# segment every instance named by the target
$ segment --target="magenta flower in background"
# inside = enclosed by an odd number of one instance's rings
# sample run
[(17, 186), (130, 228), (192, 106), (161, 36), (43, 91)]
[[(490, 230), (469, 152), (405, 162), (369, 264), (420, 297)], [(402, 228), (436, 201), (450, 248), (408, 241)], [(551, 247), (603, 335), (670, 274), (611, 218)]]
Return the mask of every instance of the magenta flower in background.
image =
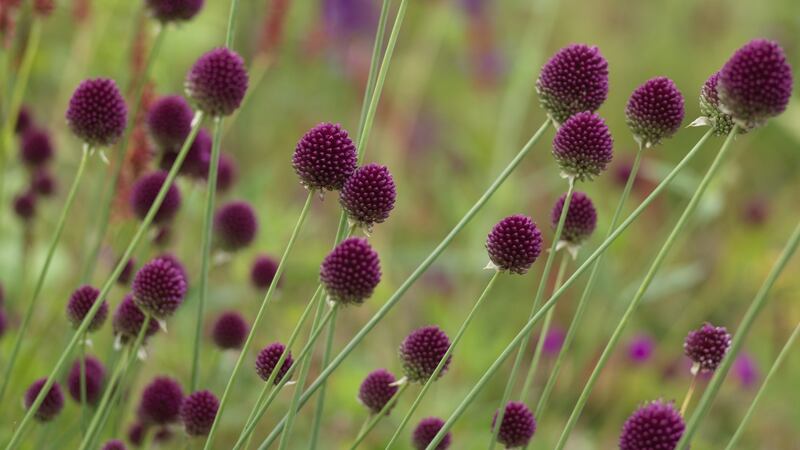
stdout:
[(52, 141), (48, 132), (42, 129), (30, 128), (22, 134), (20, 149), (20, 156), (23, 163), (32, 168), (36, 168), (41, 167), (49, 162), (53, 157), (55, 152)]
[(628, 344), (627, 351), (629, 360), (637, 364), (643, 363), (649, 360), (654, 352), (655, 342), (649, 335), (644, 334), (640, 334), (633, 337)]
[(233, 349), (241, 349), (245, 341), (249, 331), (249, 326), (242, 316), (237, 311), (228, 311), (219, 315), (213, 326), (212, 335), (215, 344), (222, 350)]
[(163, 22), (168, 22), (187, 21), (193, 18), (202, 8), (204, 4), (204, 0), (146, 0), (148, 7), (155, 18)]
[[(88, 285), (83, 285), (72, 293), (68, 301), (66, 309), (67, 315), (74, 328), (78, 328), (96, 301), (100, 293), (98, 289)], [(101, 299), (101, 305), (96, 312), (89, 325), (87, 331), (92, 332), (97, 330), (102, 326), (106, 319), (108, 314), (108, 305), (105, 299)]]
[(761, 376), (756, 362), (747, 352), (741, 352), (737, 357), (732, 366), (733, 373), (736, 378), (742, 387), (747, 388), (751, 388), (755, 386)]
[(155, 101), (150, 108), (147, 115), (147, 125), (151, 135), (158, 145), (167, 148), (181, 146), (191, 130), (193, 112), (191, 107), (188, 102), (182, 96), (176, 95), (169, 95), (160, 98)]
[(565, 338), (565, 332), (563, 328), (554, 325), (548, 332), (544, 339), (542, 350), (544, 355), (551, 356), (556, 356), (560, 351), (563, 345)]
[(321, 0), (322, 4), (322, 18), (326, 33), (330, 36), (337, 39), (344, 39), (353, 37), (359, 35), (372, 35), (377, 24), (378, 15), (377, 4), (369, 0)]
[[(60, 385), (55, 381), (35, 413), (34, 417), (41, 422), (48, 422), (57, 416), (63, 408), (64, 404), (63, 394)], [(26, 409), (30, 408), (46, 383), (46, 378), (42, 378), (35, 381), (26, 391), (24, 397), (24, 405)]]
[[(256, 257), (252, 264), (250, 276), (251, 282), (256, 289), (267, 289), (272, 282), (277, 272), (278, 265), (278, 261), (266, 254), (261, 254)], [(281, 284), (279, 279), (278, 286)]]
[(193, 393), (185, 398), (181, 406), (180, 413), (181, 417), (186, 433), (190, 436), (204, 436), (208, 434), (215, 419), (219, 406), (219, 401), (215, 395), (207, 390), (203, 390)]
[(138, 413), (138, 417), (146, 424), (155, 424), (162, 425), (177, 422), (179, 418), (181, 405), (184, 399), (184, 394), (180, 383), (176, 380), (169, 377), (161, 376), (153, 379), (145, 388), (142, 393)]
[[(144, 323), (145, 318), (144, 314), (136, 304), (133, 299), (133, 294), (128, 294), (123, 299), (115, 311), (112, 322), (114, 332), (122, 344), (132, 341), (136, 338)], [(145, 333), (145, 339), (149, 338), (159, 330), (159, 326), (156, 320), (151, 320)]]
[[(156, 171), (144, 175), (137, 180), (132, 189), (130, 197), (130, 205), (132, 210), (140, 220), (144, 220), (155, 200), (161, 188), (166, 181), (168, 174), (164, 171)], [(180, 207), (182, 202), (180, 192), (176, 184), (172, 183), (169, 187), (161, 205), (155, 214), (153, 223), (159, 224), (168, 222), (174, 218)]]
[[(85, 390), (86, 400), (89, 405), (96, 405), (102, 395), (105, 381), (106, 371), (102, 363), (97, 359), (91, 356), (87, 356), (84, 360)], [(81, 402), (81, 359), (77, 359), (73, 364), (68, 374), (67, 385), (70, 395), (76, 402)]]

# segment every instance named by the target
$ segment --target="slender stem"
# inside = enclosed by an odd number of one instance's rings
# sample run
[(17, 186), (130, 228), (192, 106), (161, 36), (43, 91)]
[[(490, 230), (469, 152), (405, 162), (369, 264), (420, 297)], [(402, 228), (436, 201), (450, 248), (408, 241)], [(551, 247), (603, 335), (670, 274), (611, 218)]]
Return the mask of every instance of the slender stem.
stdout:
[(683, 401), (680, 410), (680, 415), (684, 417), (686, 412), (696, 387), (697, 380), (697, 376), (699, 372), (699, 367), (693, 371), (691, 382)]
[[(381, 8), (375, 36), (367, 81), (363, 98), (358, 127), (359, 142), (363, 134), (368, 108), (371, 104), (380, 61), (382, 52), (385, 32), (385, 27), (388, 20), (389, 12), (390, 0), (383, 0)], [(356, 150), (360, 152), (359, 156), (363, 154), (360, 147)]]
[[(8, 112), (3, 129), (3, 150), (0, 156), (0, 160), (2, 164), (0, 171), (5, 171), (5, 162), (9, 152), (13, 145), (13, 135), (26, 90), (32, 67), (38, 51), (41, 35), (42, 21), (35, 17), (32, 23), (21, 64), (11, 94)], [(4, 173), (1, 174), (4, 178)]]
[(359, 432), (356, 438), (350, 448), (350, 450), (355, 450), (382, 418), (389, 414), (390, 410), (395, 406), (400, 397), (410, 384), (407, 380), (400, 385), (400, 386), (393, 396), (387, 402), (377, 414), (372, 414)]
[(683, 437), (675, 450), (686, 450), (697, 428), (709, 410), (710, 406), (736, 357), (755, 320), (765, 305), (769, 294), (774, 284), (797, 249), (800, 242), (800, 224), (798, 224), (775, 264), (753, 300), (733, 337), (729, 351), (716, 371), (688, 422)]
[[(320, 389), (317, 399), (311, 431), (311, 436), (309, 446), (309, 450), (315, 450), (318, 444), (320, 430), (325, 403), (327, 384), (323, 384)], [(333, 342), (335, 334), (338, 309), (334, 312), (328, 327), (323, 357), (320, 366), (325, 367), (329, 363), (332, 355), (333, 346)]]
[(226, 33), (225, 46), (230, 49), (234, 48), (233, 47), (233, 42), (235, 34), (236, 22), (236, 17), (238, 10), (239, 0), (231, 0), (231, 2), (229, 10), (229, 14)]
[(79, 381), (79, 385), (81, 408), (81, 430), (84, 436), (87, 430), (88, 424), (87, 422), (88, 418), (87, 414), (88, 410), (86, 387), (86, 366), (85, 362), (86, 354), (86, 334), (84, 334), (80, 347), (80, 357), (79, 362), (80, 366)]

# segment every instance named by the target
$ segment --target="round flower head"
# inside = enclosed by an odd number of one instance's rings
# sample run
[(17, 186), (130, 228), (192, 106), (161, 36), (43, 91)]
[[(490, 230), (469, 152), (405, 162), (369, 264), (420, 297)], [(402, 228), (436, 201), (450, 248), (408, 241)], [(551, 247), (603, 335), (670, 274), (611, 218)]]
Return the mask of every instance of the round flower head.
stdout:
[[(719, 76), (719, 72), (714, 72), (706, 81), (701, 89), (699, 102), (701, 114), (712, 128), (715, 135), (722, 136), (726, 135), (730, 132), (734, 125), (733, 119), (730, 115), (723, 112), (720, 107), (718, 88)], [(745, 132), (745, 129), (740, 129), (740, 132)]]
[(321, 265), (320, 278), (330, 300), (343, 304), (360, 304), (370, 297), (381, 278), (381, 271), (379, 258), (366, 239), (362, 238), (351, 237), (343, 241), (326, 256)]
[(784, 111), (791, 95), (793, 81), (791, 68), (787, 61), (783, 50), (777, 42), (761, 39), (754, 39), (739, 49), (725, 64), (720, 72), (718, 89), (721, 109), (732, 116), (737, 123), (746, 129), (761, 125), (769, 118), (778, 115)]
[[(511, 401), (505, 407), (504, 413), (497, 436), (497, 441), (509, 448), (520, 448), (526, 446), (535, 433), (536, 427), (536, 422), (533, 415), (529, 409), (523, 402)], [(497, 413), (495, 413), (492, 423), (492, 430), (496, 425)]]
[(30, 221), (35, 216), (37, 203), (35, 193), (28, 191), (18, 195), (14, 199), (13, 208), (16, 215), (24, 221)]
[(625, 110), (628, 125), (636, 141), (645, 147), (657, 145), (664, 139), (671, 137), (680, 127), (684, 117), (684, 98), (671, 79), (664, 77), (656, 77), (649, 80), (635, 90), (629, 99)]
[(572, 116), (564, 122), (555, 135), (553, 143), (553, 154), (561, 169), (565, 175), (581, 180), (590, 180), (601, 173), (611, 161), (613, 156), (613, 139), (607, 126), (600, 116), (591, 112), (581, 112)]
[[(421, 420), (412, 433), (412, 441), (413, 447), (417, 450), (426, 450), (428, 446), (444, 425), (445, 423), (442, 419), (435, 417), (429, 417)], [(452, 436), (449, 431), (433, 450), (447, 450), (450, 446), (452, 442)]]
[[(236, 180), (238, 173), (238, 168), (236, 163), (230, 155), (226, 153), (220, 153), (217, 178), (217, 192), (227, 192), (232, 187)], [(208, 158), (205, 163), (206, 167), (208, 165), (210, 158)], [(206, 175), (208, 172), (208, 168), (203, 171)]]
[(502, 220), (495, 225), (487, 237), (486, 246), (492, 264), (500, 270), (518, 274), (525, 274), (541, 253), (542, 243), (541, 232), (531, 218), (523, 215), (512, 215)]
[(20, 155), (23, 162), (30, 167), (41, 167), (52, 159), (54, 152), (52, 142), (49, 135), (46, 131), (39, 129), (31, 128), (22, 135), (21, 142), (21, 151)]
[(251, 269), (251, 281), (254, 287), (258, 289), (267, 289), (272, 282), (277, 272), (278, 262), (273, 258), (267, 255), (259, 255), (253, 262)]
[(741, 353), (733, 363), (732, 370), (741, 385), (746, 388), (753, 387), (759, 378), (759, 370), (756, 361), (751, 356), (746, 353)]
[(123, 442), (119, 440), (114, 439), (108, 441), (103, 445), (102, 450), (127, 450), (127, 449)]
[(69, 104), (66, 114), (67, 121), (72, 132), (86, 143), (92, 146), (109, 146), (113, 144), (122, 136), (127, 124), (127, 109), (124, 99), (114, 81), (109, 79), (100, 78), (83, 81), (74, 92)]
[[(256, 361), (256, 372), (264, 381), (268, 381), (281, 356), (286, 350), (284, 345), (278, 342), (274, 342), (261, 350), (258, 355)], [(274, 379), (274, 384), (277, 385), (283, 378), (293, 364), (292, 352), (288, 352), (279, 370)]]
[[(200, 129), (190, 146), (186, 154), (178, 173), (184, 175), (198, 179), (204, 178), (208, 170), (208, 162), (210, 158), (212, 143), (211, 136), (206, 129)], [(159, 168), (164, 171), (169, 171), (172, 167), (178, 157), (181, 143), (177, 146), (169, 147), (164, 149), (159, 162)]]
[(147, 118), (147, 125), (151, 135), (157, 144), (165, 148), (176, 147), (181, 146), (191, 130), (193, 116), (193, 112), (189, 104), (182, 96), (176, 95), (171, 95), (162, 97), (155, 101), (148, 111)]
[(125, 264), (117, 279), (117, 281), (120, 285), (127, 286), (130, 282), (134, 272), (136, 262), (134, 258), (129, 258)]
[(241, 349), (249, 331), (249, 327), (247, 323), (240, 314), (234, 311), (230, 311), (224, 313), (219, 316), (213, 326), (212, 336), (216, 345), (222, 349)]
[(139, 418), (147, 424), (155, 424), (162, 425), (176, 422), (179, 418), (180, 410), (184, 397), (183, 391), (181, 385), (174, 379), (167, 377), (157, 377), (148, 384), (142, 392), (138, 413)]
[[(371, 413), (378, 414), (397, 392), (399, 388), (393, 384), (397, 381), (394, 375), (385, 369), (377, 369), (367, 375), (360, 385), (358, 397), (359, 401), (370, 410)], [(391, 407), (386, 413), (390, 413)]]
[[(62, 391), (60, 385), (55, 381), (50, 389), (44, 397), (44, 399), (33, 416), (41, 422), (46, 422), (51, 420), (60, 413), (64, 405), (64, 400)], [(24, 397), (24, 404), (26, 409), (30, 408), (46, 383), (46, 378), (42, 378), (35, 381), (26, 391)]]
[(214, 220), (214, 225), (215, 238), (220, 247), (227, 251), (234, 251), (239, 250), (249, 245), (255, 238), (258, 228), (258, 221), (254, 210), (249, 203), (242, 201), (232, 201), (218, 208)]
[(201, 111), (212, 117), (227, 116), (234, 112), (242, 102), (248, 87), (248, 76), (242, 58), (235, 52), (226, 48), (219, 48), (210, 51), (200, 57), (188, 73), (185, 84), (187, 94)]
[[(132, 341), (136, 338), (144, 323), (145, 318), (144, 314), (141, 310), (135, 303), (131, 294), (127, 294), (123, 299), (115, 311), (112, 322), (114, 332), (123, 344)], [(145, 333), (145, 338), (152, 336), (158, 331), (159, 325), (155, 320), (151, 320)]]
[(355, 146), (345, 130), (339, 124), (321, 123), (310, 130), (303, 136), (297, 144), (292, 160), (292, 164), (303, 185), (312, 190), (340, 190), (355, 170), (357, 162), (357, 155)]
[(387, 167), (376, 164), (367, 164), (355, 170), (353, 174), (345, 183), (341, 190), (340, 201), (343, 208), (347, 213), (351, 221), (361, 224), (369, 229), (375, 223), (381, 223), (386, 220), (394, 207), (396, 196), (395, 183)]
[(132, 284), (133, 299), (142, 310), (153, 315), (155, 319), (164, 319), (172, 315), (183, 302), (187, 289), (187, 284), (184, 271), (174, 260), (159, 257), (152, 260), (143, 266), (137, 273)]
[[(132, 189), (130, 200), (130, 204), (133, 211), (139, 219), (143, 220), (145, 218), (167, 178), (167, 172), (163, 171), (156, 171), (145, 175), (138, 179)], [(169, 187), (163, 201), (154, 217), (153, 222), (158, 224), (170, 221), (174, 217), (181, 205), (181, 194), (177, 187), (173, 182)]]
[[(68, 301), (66, 309), (68, 317), (74, 328), (78, 328), (99, 296), (100, 291), (93, 287), (88, 285), (83, 285), (72, 293)], [(102, 303), (89, 324), (88, 331), (95, 331), (101, 327), (107, 318), (108, 312), (108, 307), (107, 303), (103, 298)]]
[(23, 105), (20, 109), (17, 118), (15, 125), (15, 133), (20, 135), (27, 131), (27, 130), (34, 125), (33, 116), (28, 107)]
[(703, 372), (713, 372), (719, 365), (729, 349), (731, 342), (731, 336), (725, 327), (716, 327), (706, 322), (702, 327), (696, 330), (689, 332), (684, 342), (684, 352), (694, 363), (696, 368)]
[(647, 335), (640, 335), (633, 338), (628, 345), (628, 356), (631, 361), (635, 363), (643, 363), (650, 359), (654, 351), (655, 343), (651, 337)]
[(608, 92), (608, 64), (598, 48), (579, 44), (574, 44), (559, 50), (543, 67), (536, 83), (536, 87), (542, 106), (556, 123), (563, 123), (571, 116), (580, 112), (597, 110), (607, 98)]
[(180, 411), (181, 419), (184, 425), (186, 431), (189, 436), (204, 436), (208, 434), (216, 416), (219, 406), (219, 402), (216, 396), (208, 390), (202, 390), (191, 394), (184, 400)]
[[(439, 328), (435, 326), (427, 326), (415, 330), (406, 337), (399, 348), (399, 354), (406, 377), (412, 382), (425, 383), (430, 378), (450, 346), (450, 341), (447, 335)], [(440, 378), (447, 370), (452, 359), (452, 353), (447, 359), (437, 377)]]
[(565, 331), (561, 328), (557, 326), (553, 326), (544, 338), (543, 347), (542, 345), (543, 354), (547, 356), (556, 356), (560, 351), (564, 343), (565, 337)]
[(645, 405), (633, 413), (626, 421), (622, 429), (619, 440), (619, 450), (673, 450), (677, 445), (686, 427), (683, 419), (672, 403), (667, 403), (657, 400)]
[(193, 18), (202, 8), (204, 4), (204, 0), (147, 0), (147, 5), (154, 17), (162, 22), (166, 22), (187, 21)]
[[(85, 390), (87, 404), (96, 405), (102, 396), (106, 373), (105, 368), (100, 361), (93, 357), (89, 356), (84, 358)], [(81, 359), (74, 362), (68, 374), (67, 385), (70, 395), (76, 402), (81, 402)]]
[[(597, 216), (596, 210), (590, 198), (585, 194), (581, 192), (574, 192), (569, 205), (561, 235), (561, 239), (572, 245), (579, 245), (585, 241), (593, 232), (596, 226)], [(551, 224), (554, 230), (557, 226), (565, 204), (566, 194), (563, 194), (556, 203), (551, 213)]]
[(31, 182), (31, 190), (44, 197), (48, 197), (55, 193), (56, 189), (56, 180), (47, 168), (39, 168), (33, 175)]

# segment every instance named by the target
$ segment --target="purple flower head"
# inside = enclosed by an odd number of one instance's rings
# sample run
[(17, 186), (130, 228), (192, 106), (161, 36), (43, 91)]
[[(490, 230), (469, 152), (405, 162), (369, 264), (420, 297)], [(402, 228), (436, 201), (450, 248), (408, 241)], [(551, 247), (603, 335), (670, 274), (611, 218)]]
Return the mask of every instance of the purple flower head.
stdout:
[(118, 277), (117, 281), (120, 285), (127, 286), (130, 282), (134, 273), (135, 265), (136, 262), (134, 258), (128, 259)]
[(123, 97), (113, 80), (102, 78), (84, 80), (74, 92), (70, 100), (66, 115), (67, 122), (72, 132), (86, 143), (92, 146), (109, 146), (113, 144), (122, 136), (127, 124), (127, 108)]
[(217, 48), (206, 53), (197, 60), (187, 75), (185, 83), (185, 87), (187, 94), (201, 111), (212, 117), (217, 117), (230, 115), (240, 106), (248, 87), (248, 75), (242, 58), (235, 52), (226, 48)]
[(187, 284), (184, 269), (171, 259), (159, 257), (152, 260), (143, 266), (135, 275), (132, 285), (133, 299), (142, 310), (154, 316), (155, 319), (164, 319), (172, 315), (183, 302), (187, 289)]
[(725, 327), (716, 327), (706, 322), (702, 327), (696, 330), (689, 332), (684, 342), (684, 352), (693, 362), (698, 369), (703, 372), (713, 372), (719, 365), (729, 349), (731, 342), (731, 336)]
[(270, 256), (264, 254), (258, 255), (252, 264), (250, 276), (251, 276), (251, 282), (256, 289), (267, 289), (272, 282), (277, 272), (278, 262)]
[[(217, 179), (217, 192), (227, 192), (233, 185), (237, 179), (238, 171), (238, 167), (232, 156), (226, 153), (222, 152), (219, 159)], [(206, 175), (209, 170), (205, 170)]]
[(517, 274), (525, 274), (541, 253), (542, 245), (541, 232), (531, 218), (518, 214), (504, 218), (493, 227), (487, 238), (486, 246), (491, 262), (501, 271), (506, 271)]
[[(417, 450), (426, 450), (428, 446), (444, 425), (446, 423), (438, 417), (428, 417), (421, 420), (412, 433), (412, 445)], [(447, 450), (450, 446), (452, 442), (452, 434), (448, 432), (434, 450)]]
[(651, 337), (642, 333), (641, 335), (636, 336), (628, 343), (628, 356), (631, 361), (638, 364), (644, 363), (649, 360), (653, 353), (655, 345), (655, 343)]
[[(144, 314), (134, 301), (132, 295), (128, 294), (123, 299), (115, 311), (112, 322), (114, 332), (123, 344), (135, 340), (144, 323), (145, 318)], [(151, 320), (145, 333), (145, 339), (155, 334), (159, 329), (159, 325), (155, 320)]]
[(142, 392), (138, 412), (139, 419), (146, 424), (151, 424), (164, 425), (178, 421), (180, 412), (181, 405), (184, 399), (184, 394), (181, 386), (179, 382), (169, 377), (161, 376), (154, 379), (148, 384)]
[(27, 106), (23, 105), (20, 109), (18, 114), (17, 119), (15, 126), (15, 133), (19, 135), (24, 134), (34, 123), (33, 116), (30, 110)]
[(33, 175), (31, 182), (31, 190), (43, 197), (48, 197), (54, 194), (56, 190), (56, 181), (54, 177), (47, 168), (42, 167), (42, 168), (37, 169)]
[(756, 361), (749, 355), (743, 352), (739, 354), (735, 361), (734, 361), (732, 369), (735, 376), (741, 385), (746, 388), (749, 388), (754, 386), (760, 377), (758, 367)]
[(224, 313), (219, 316), (213, 326), (212, 336), (215, 343), (220, 349), (241, 349), (247, 336), (249, 331), (249, 327), (247, 323), (239, 313), (234, 311), (230, 311)]
[[(205, 178), (207, 174), (212, 144), (212, 138), (206, 129), (200, 129), (188, 150), (179, 171), (180, 174), (199, 179)], [(168, 147), (163, 152), (159, 164), (159, 168), (164, 171), (169, 171), (175, 162), (179, 154), (179, 147)]]
[(123, 442), (119, 440), (114, 439), (108, 441), (103, 445), (102, 450), (127, 450), (127, 449)]
[(559, 353), (563, 345), (565, 338), (565, 333), (563, 329), (557, 326), (550, 329), (544, 339), (543, 346), (543, 353), (548, 356), (554, 356)]
[[(91, 309), (100, 294), (100, 290), (88, 285), (84, 285), (73, 292), (68, 300), (66, 309), (67, 315), (74, 328), (78, 328)], [(97, 330), (102, 326), (106, 319), (108, 314), (108, 306), (106, 300), (102, 299), (102, 303), (92, 319), (87, 330), (91, 332)]]
[[(718, 90), (719, 72), (714, 72), (706, 81), (701, 89), (699, 102), (701, 114), (706, 119), (713, 130), (715, 135), (724, 136), (730, 133), (734, 125), (733, 117), (721, 111)], [(740, 129), (740, 133), (746, 132), (746, 129)]]
[(213, 393), (207, 390), (203, 390), (192, 393), (184, 400), (180, 411), (181, 419), (184, 425), (186, 431), (189, 436), (206, 436), (209, 432), (214, 421), (219, 407), (219, 401)]
[(680, 127), (684, 117), (684, 98), (671, 79), (664, 77), (656, 77), (649, 80), (635, 90), (629, 99), (626, 108), (627, 123), (636, 141), (645, 147), (657, 146), (664, 139), (671, 137)]
[(251, 244), (255, 238), (258, 228), (258, 221), (254, 210), (249, 203), (242, 201), (232, 201), (221, 206), (215, 214), (213, 227), (217, 244), (226, 251), (237, 251)]
[(35, 195), (32, 191), (27, 191), (14, 197), (13, 207), (15, 214), (22, 220), (27, 222), (34, 218), (36, 211), (37, 200)]
[[(587, 195), (581, 192), (574, 192), (571, 199), (566, 215), (564, 226), (562, 230), (561, 239), (573, 245), (579, 245), (589, 238), (595, 229), (597, 220), (597, 213), (592, 201)], [(551, 226), (555, 229), (558, 224), (566, 198), (566, 194), (563, 194), (556, 203), (551, 213)]]
[(362, 238), (351, 237), (343, 241), (326, 256), (321, 265), (320, 278), (331, 301), (346, 305), (360, 304), (370, 297), (381, 278), (381, 271), (379, 258), (366, 239)]
[(162, 97), (155, 101), (148, 111), (147, 118), (147, 125), (151, 135), (158, 145), (166, 148), (177, 147), (181, 146), (191, 130), (193, 115), (192, 109), (188, 102), (181, 96), (177, 95), (171, 95)]
[(732, 116), (736, 123), (747, 129), (762, 125), (766, 120), (783, 112), (787, 106), (792, 90), (793, 80), (791, 67), (787, 61), (783, 50), (777, 42), (761, 39), (754, 39), (735, 52), (720, 71), (718, 88), (721, 109)]
[[(105, 368), (100, 361), (93, 357), (88, 356), (83, 359), (84, 363), (85, 383), (85, 392), (87, 404), (96, 405), (102, 396), (106, 373)], [(81, 402), (81, 359), (77, 359), (73, 364), (68, 374), (67, 385), (70, 395), (76, 402)]]
[(360, 224), (368, 229), (375, 223), (381, 223), (386, 220), (394, 207), (396, 196), (396, 190), (393, 178), (387, 167), (372, 163), (357, 168), (341, 189), (340, 202), (343, 208), (347, 213), (350, 220)]
[(321, 123), (310, 130), (303, 136), (297, 144), (292, 160), (292, 164), (303, 185), (312, 190), (340, 190), (356, 169), (357, 159), (356, 147), (346, 132), (339, 124)]
[[(526, 446), (536, 431), (536, 422), (531, 411), (523, 402), (511, 401), (505, 406), (505, 410), (497, 437), (497, 441), (509, 448), (516, 448)], [(496, 426), (497, 416), (496, 411), (492, 423), (492, 430)]]
[(168, 22), (187, 21), (193, 18), (202, 8), (204, 4), (204, 0), (147, 0), (147, 5), (154, 17), (162, 22)]
[(683, 419), (672, 403), (666, 403), (657, 399), (641, 407), (628, 418), (623, 426), (619, 440), (619, 450), (671, 450), (675, 449), (686, 427)]
[[(47, 422), (58, 416), (64, 405), (64, 400), (62, 391), (60, 385), (55, 381), (45, 396), (37, 411), (35, 412), (34, 417), (41, 422)], [(46, 383), (46, 378), (41, 378), (32, 383), (25, 393), (24, 398), (24, 404), (26, 409), (30, 408)]]
[(54, 148), (49, 133), (42, 129), (30, 128), (23, 134), (21, 139), (20, 156), (22, 160), (27, 166), (35, 168), (41, 167), (50, 161), (54, 154)]
[(613, 157), (613, 141), (610, 131), (601, 117), (595, 113), (587, 112), (580, 112), (567, 119), (558, 130), (553, 141), (553, 154), (561, 169), (568, 176), (574, 177), (578, 180), (591, 180), (605, 170)]
[[(144, 175), (136, 181), (132, 189), (130, 200), (130, 204), (133, 211), (139, 219), (143, 220), (145, 218), (167, 178), (167, 172), (163, 171), (156, 171)], [(158, 224), (170, 221), (174, 217), (181, 205), (181, 194), (177, 187), (173, 182), (169, 187), (163, 201), (154, 217), (153, 222)]]
[[(450, 346), (450, 341), (448, 337), (438, 326), (427, 326), (412, 331), (403, 341), (399, 349), (399, 354), (406, 377), (412, 382), (425, 383), (430, 378)], [(437, 379), (441, 377), (447, 370), (452, 359), (452, 354), (450, 354), (438, 375)]]
[[(397, 381), (394, 375), (386, 369), (377, 369), (367, 375), (360, 385), (358, 397), (359, 401), (370, 410), (371, 413), (378, 414), (397, 392), (399, 388), (393, 384)], [(391, 407), (387, 410), (387, 414), (391, 411)]]
[[(263, 348), (259, 353), (256, 360), (256, 372), (264, 381), (268, 381), (281, 356), (286, 350), (285, 346), (278, 342), (274, 342)], [(274, 384), (277, 385), (284, 377), (294, 362), (290, 350), (285, 357), (284, 361), (274, 379)]]
[(592, 47), (581, 44), (573, 44), (558, 51), (543, 67), (536, 83), (536, 87), (542, 106), (553, 120), (559, 124), (563, 123), (571, 116), (577, 113), (586, 111), (595, 112), (606, 99), (608, 94), (608, 63), (597, 47)]

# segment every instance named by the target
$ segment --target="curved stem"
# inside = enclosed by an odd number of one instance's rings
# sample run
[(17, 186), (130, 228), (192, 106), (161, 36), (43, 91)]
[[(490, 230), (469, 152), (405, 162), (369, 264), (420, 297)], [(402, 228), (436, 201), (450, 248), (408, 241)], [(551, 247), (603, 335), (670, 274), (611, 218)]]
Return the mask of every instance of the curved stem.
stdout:
[(377, 414), (372, 414), (369, 419), (362, 428), (350, 448), (350, 450), (355, 450), (382, 418), (386, 416), (395, 405), (404, 391), (407, 389), (410, 384), (408, 381), (404, 381), (395, 393)]

